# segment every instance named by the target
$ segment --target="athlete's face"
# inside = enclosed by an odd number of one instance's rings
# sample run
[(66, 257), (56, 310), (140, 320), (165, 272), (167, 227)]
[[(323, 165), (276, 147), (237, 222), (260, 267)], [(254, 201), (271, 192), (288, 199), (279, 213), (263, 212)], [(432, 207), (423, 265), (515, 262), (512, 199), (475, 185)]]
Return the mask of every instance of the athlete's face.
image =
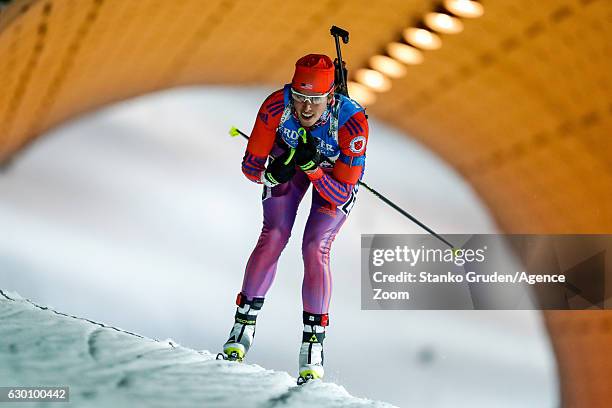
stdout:
[[(293, 100), (293, 104), (298, 118), (302, 126), (307, 127), (314, 125), (324, 112), (330, 100), (330, 96), (326, 96), (324, 103), (320, 103), (316, 104), (309, 100), (301, 102), (295, 98)], [(321, 96), (321, 94), (303, 91), (302, 94), (310, 96)]]

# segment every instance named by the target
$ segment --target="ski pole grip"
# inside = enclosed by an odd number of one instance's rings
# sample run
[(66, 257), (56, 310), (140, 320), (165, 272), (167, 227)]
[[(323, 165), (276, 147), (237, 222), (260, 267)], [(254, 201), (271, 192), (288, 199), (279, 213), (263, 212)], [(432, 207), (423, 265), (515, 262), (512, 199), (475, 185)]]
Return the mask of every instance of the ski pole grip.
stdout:
[(306, 130), (302, 127), (301, 126), (298, 130), (298, 135), (302, 140), (305, 143), (307, 143), (307, 134)]

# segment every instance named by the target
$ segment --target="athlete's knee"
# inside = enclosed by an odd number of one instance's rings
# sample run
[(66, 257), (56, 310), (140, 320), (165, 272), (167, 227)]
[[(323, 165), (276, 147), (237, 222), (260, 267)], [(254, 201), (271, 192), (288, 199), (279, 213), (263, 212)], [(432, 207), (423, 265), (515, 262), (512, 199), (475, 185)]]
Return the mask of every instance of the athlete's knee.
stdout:
[(286, 245), (291, 235), (291, 229), (284, 227), (265, 227), (261, 234), (264, 235), (268, 245), (274, 245), (282, 250)]
[(325, 255), (329, 254), (330, 250), (330, 243), (325, 240), (318, 237), (311, 237), (309, 238), (305, 237), (302, 243), (302, 253), (304, 257), (316, 255)]

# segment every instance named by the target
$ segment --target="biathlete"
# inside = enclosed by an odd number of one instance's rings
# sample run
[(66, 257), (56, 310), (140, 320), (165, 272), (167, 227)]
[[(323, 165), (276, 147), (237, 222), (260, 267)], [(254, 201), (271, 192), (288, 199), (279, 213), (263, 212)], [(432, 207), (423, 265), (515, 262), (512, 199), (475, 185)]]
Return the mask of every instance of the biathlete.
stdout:
[(323, 343), (329, 320), (328, 313), (332, 287), (332, 278), (329, 264), (331, 244), (347, 218), (356, 198), (358, 183), (364, 172), (368, 134), (368, 124), (364, 109), (355, 101), (334, 91), (334, 64), (327, 55), (309, 54), (297, 60), (291, 83), (267, 97), (259, 110), (242, 163), (242, 171), (248, 179), (263, 186), (263, 227), (257, 243), (247, 263), (241, 292), (237, 295), (235, 321), (223, 350), (226, 359), (242, 361), (252, 344), (257, 316), (275, 276), (278, 260), (289, 239), (298, 207), (308, 188), (312, 184), (312, 202), (302, 241), (304, 268), (302, 291), (304, 329), (299, 355), (299, 371), (298, 384), (323, 377)]

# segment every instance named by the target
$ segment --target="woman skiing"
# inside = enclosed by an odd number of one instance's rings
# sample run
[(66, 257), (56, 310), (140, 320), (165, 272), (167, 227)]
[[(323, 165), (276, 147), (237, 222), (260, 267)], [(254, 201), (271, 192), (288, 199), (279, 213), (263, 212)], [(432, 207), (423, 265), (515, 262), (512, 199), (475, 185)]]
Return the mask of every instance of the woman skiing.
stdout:
[(345, 221), (354, 203), (358, 185), (364, 171), (368, 126), (364, 109), (352, 99), (334, 92), (334, 64), (327, 55), (310, 54), (298, 59), (291, 83), (268, 96), (259, 110), (242, 163), (242, 171), (249, 180), (265, 185), (262, 200), (264, 217), (263, 228), (256, 246), (247, 263), (241, 292), (237, 296), (235, 322), (223, 348), (226, 359), (242, 361), (252, 344), (255, 332), (256, 318), (263, 305), (265, 296), (273, 281), (279, 257), (287, 243), (294, 223), (298, 206), (312, 182), (313, 187), (311, 208), (303, 236), (302, 249), (304, 268), (302, 292), (304, 329), (299, 355), (299, 384), (312, 379), (323, 377), (323, 343), (327, 326), (332, 283), (329, 258), (331, 244)]

